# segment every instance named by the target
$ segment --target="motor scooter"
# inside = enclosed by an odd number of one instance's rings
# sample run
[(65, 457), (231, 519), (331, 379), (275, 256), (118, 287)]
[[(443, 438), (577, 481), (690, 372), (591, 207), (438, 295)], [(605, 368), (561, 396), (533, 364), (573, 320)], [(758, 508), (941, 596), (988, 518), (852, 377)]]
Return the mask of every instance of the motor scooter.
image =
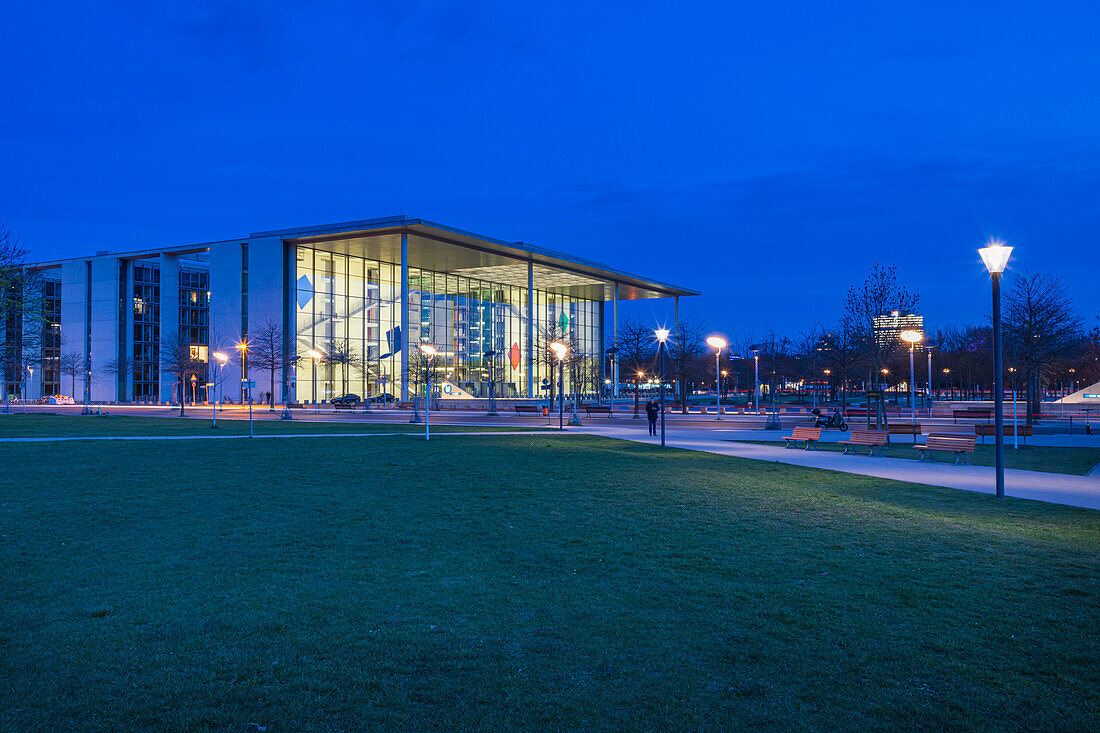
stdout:
[(820, 409), (815, 408), (810, 411), (815, 417), (814, 427), (819, 427), (824, 429), (833, 428), (846, 432), (848, 429), (848, 424), (844, 421), (839, 409), (834, 410), (834, 413), (827, 418), (823, 416)]

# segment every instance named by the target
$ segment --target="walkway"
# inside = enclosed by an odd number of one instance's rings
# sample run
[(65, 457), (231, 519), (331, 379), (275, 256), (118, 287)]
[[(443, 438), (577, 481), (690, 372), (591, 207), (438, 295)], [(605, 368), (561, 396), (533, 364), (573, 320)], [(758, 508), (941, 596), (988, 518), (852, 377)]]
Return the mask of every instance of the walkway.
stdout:
[[(681, 429), (668, 433), (667, 444), (672, 447), (750, 459), (774, 462), (990, 494), (995, 494), (995, 476), (993, 467), (924, 462), (905, 459), (845, 455), (836, 452), (810, 451), (747, 443), (729, 442), (736, 440), (778, 440), (781, 432), (702, 429)], [(1006, 495), (1015, 497), (1096, 509), (1100, 509), (1100, 475), (1079, 476), (1013, 469), (1005, 470)], [(574, 430), (591, 434), (649, 443), (660, 440), (647, 436), (645, 425), (605, 426), (588, 421), (585, 426)]]

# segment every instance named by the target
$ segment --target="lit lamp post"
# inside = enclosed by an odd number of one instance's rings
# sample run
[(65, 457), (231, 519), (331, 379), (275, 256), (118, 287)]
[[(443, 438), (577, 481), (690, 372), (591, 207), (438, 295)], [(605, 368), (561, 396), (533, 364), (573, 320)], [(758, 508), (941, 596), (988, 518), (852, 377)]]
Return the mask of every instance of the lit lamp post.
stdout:
[(719, 336), (711, 336), (706, 339), (708, 345), (716, 349), (716, 419), (721, 421), (721, 394), (720, 357), (722, 349), (727, 346), (727, 342)]
[(634, 401), (635, 402), (634, 407), (633, 419), (639, 419), (639, 387), (641, 379), (644, 377), (644, 372), (638, 371), (635, 378)]
[(27, 394), (30, 384), (33, 380), (34, 367), (28, 364), (27, 369), (30, 375), (23, 390), (23, 399), (24, 413), (26, 413)]
[(759, 413), (759, 396), (760, 392), (759, 371), (759, 359), (760, 345), (756, 345), (754, 346), (750, 346), (750, 350), (753, 354), (754, 358), (754, 409), (757, 414)]
[(224, 367), (228, 360), (228, 355), (220, 351), (215, 351), (213, 356), (217, 363), (212, 365), (213, 367), (211, 380), (214, 388), (214, 395), (212, 421), (212, 428), (216, 428), (216, 420), (218, 405), (218, 372), (219, 366)]
[(949, 373), (950, 375), (950, 368), (943, 368), (942, 372), (945, 376), (945, 380), (947, 381), (947, 385), (949, 393), (949, 399), (953, 399), (954, 395), (951, 387)]
[(314, 406), (314, 413), (316, 414), (318, 410), (317, 389), (317, 369), (319, 361), (323, 358), (323, 354), (315, 348), (309, 348), (306, 353), (311, 358), (313, 367), (312, 372), (312, 398)]
[(251, 387), (247, 386), (248, 382), (247, 371), (247, 357), (249, 345), (247, 340), (243, 340), (234, 346), (242, 353), (242, 372), (243, 376), (241, 381), (242, 391), (247, 390), (248, 396), (250, 437), (254, 436), (253, 429), (252, 400)]
[(1017, 379), (1015, 374), (1016, 370), (1014, 367), (1010, 367), (1009, 371), (1012, 375), (1013, 411), (1014, 450), (1018, 450), (1018, 435), (1017, 402)]
[(432, 360), (438, 353), (434, 346), (422, 342), (419, 346), (420, 351), (424, 354), (427, 360), (427, 364), (425, 384), (425, 437), (426, 441), (430, 440), (430, 428), (429, 421), (431, 382), (431, 366)]
[(825, 398), (829, 400), (829, 394), (831, 386), (831, 378), (830, 380), (831, 370), (826, 368), (823, 372), (825, 376), (826, 386)]
[(721, 370), (722, 383), (724, 388), (724, 396), (728, 396), (728, 370)]
[(659, 343), (660, 367), (660, 378), (659, 382), (660, 398), (661, 434), (661, 444), (663, 448), (666, 444), (665, 429), (665, 392), (664, 388), (665, 374), (665, 357), (666, 343), (670, 330), (662, 328), (655, 331), (655, 335)]
[(1012, 251), (1012, 247), (1007, 246), (1000, 240), (991, 239), (979, 252), (992, 281), (992, 304), (994, 347), (994, 387), (996, 446), (995, 450), (996, 460), (996, 496), (1000, 498), (1004, 496), (1003, 393), (1000, 280)]
[(923, 336), (920, 332), (913, 330), (905, 330), (900, 333), (900, 338), (910, 345), (910, 374), (909, 387), (910, 397), (911, 417), (914, 423), (916, 422), (916, 415), (914, 373), (914, 354), (916, 344), (923, 340)]
[(932, 380), (932, 346), (926, 346), (927, 354), (928, 378), (928, 399), (929, 403), (928, 408), (929, 418), (932, 418), (933, 385)]
[(555, 341), (549, 344), (549, 348), (553, 351), (558, 360), (559, 414), (559, 430), (563, 430), (564, 392), (563, 367), (563, 362), (568, 350), (568, 346), (564, 343)]

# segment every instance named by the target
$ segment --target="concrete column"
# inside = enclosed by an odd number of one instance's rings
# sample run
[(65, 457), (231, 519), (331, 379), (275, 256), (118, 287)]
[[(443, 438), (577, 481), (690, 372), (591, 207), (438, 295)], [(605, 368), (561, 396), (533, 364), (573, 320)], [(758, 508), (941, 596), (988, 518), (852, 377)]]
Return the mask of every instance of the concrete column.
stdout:
[[(682, 334), (680, 329), (679, 308), (679, 296), (674, 296), (674, 326), (673, 333), (681, 348), (683, 348)], [(679, 397), (678, 391), (684, 389), (684, 374), (679, 374), (677, 382), (677, 392), (676, 396)]]
[(602, 403), (603, 395), (603, 385), (607, 379), (606, 370), (606, 361), (605, 356), (606, 344), (605, 301), (601, 298), (598, 304), (599, 336), (598, 359), (599, 357), (599, 378), (597, 387), (598, 401)]
[[(160, 330), (158, 360), (162, 359), (169, 349), (176, 348), (179, 344), (179, 263), (177, 255), (161, 254), (159, 258), (160, 283), (159, 288), (159, 326)], [(178, 375), (167, 373), (161, 365), (159, 369), (159, 391), (158, 398), (160, 402), (170, 402), (174, 388), (179, 392)], [(177, 394), (180, 399), (184, 398), (185, 394)]]
[[(619, 283), (615, 281), (614, 285), (613, 314), (613, 346), (618, 347), (618, 325), (619, 319), (618, 315), (619, 295)], [(618, 392), (619, 386), (619, 355), (616, 351), (613, 358), (612, 373), (613, 387), (615, 398), (619, 396)]]
[(528, 273), (527, 329), (526, 357), (528, 381), (528, 398), (532, 399), (536, 397), (534, 366), (534, 314), (535, 310), (533, 268), (533, 262), (528, 261)]
[(408, 357), (411, 346), (409, 340), (409, 294), (408, 259), (408, 234), (403, 232), (401, 236), (401, 281), (400, 286), (401, 290), (400, 307), (401, 343), (402, 401), (410, 401)]

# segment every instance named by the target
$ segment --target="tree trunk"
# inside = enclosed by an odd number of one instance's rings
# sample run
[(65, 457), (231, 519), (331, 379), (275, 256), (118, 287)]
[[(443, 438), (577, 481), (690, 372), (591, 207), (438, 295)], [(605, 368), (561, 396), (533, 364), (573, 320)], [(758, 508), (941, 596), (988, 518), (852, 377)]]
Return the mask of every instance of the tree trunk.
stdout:
[(179, 397), (180, 407), (180, 417), (184, 417), (185, 399), (184, 384), (184, 380), (181, 372), (180, 379), (180, 383), (181, 389)]
[(274, 367), (269, 371), (270, 377), (270, 398), (269, 400), (270, 404), (269, 411), (274, 411), (274, 400), (275, 392), (274, 394), (275, 378), (275, 369)]

